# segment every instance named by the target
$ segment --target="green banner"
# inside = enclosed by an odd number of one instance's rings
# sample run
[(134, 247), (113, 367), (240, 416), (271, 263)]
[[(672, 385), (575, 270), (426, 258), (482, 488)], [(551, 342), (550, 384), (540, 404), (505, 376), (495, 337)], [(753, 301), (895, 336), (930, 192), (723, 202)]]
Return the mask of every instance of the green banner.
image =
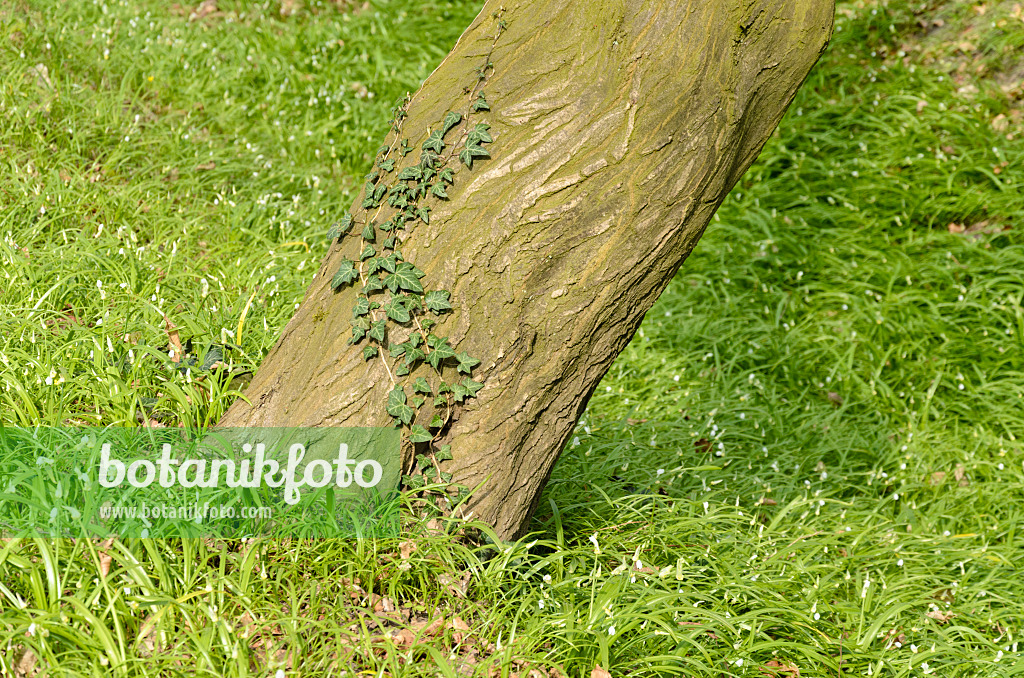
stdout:
[(61, 427), (15, 428), (0, 426), (0, 535), (56, 537), (206, 537), (237, 538), (259, 536), (302, 537), (366, 537), (396, 535), (399, 529), (400, 431), (389, 428), (228, 428), (197, 431), (180, 428), (111, 428)]

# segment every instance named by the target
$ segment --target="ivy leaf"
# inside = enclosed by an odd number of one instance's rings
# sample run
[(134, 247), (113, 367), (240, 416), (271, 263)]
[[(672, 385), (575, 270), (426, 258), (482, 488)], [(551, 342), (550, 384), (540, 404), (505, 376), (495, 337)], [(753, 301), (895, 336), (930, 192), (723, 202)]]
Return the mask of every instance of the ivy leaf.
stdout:
[(422, 475), (406, 475), (402, 477), (403, 486), (411, 490), (417, 490), (423, 487), (427, 483)]
[(408, 366), (402, 365), (397, 365), (394, 370), (395, 376), (404, 376), (409, 374), (410, 370)]
[(473, 103), (472, 108), (473, 112), (485, 111), (489, 111), (490, 107), (484, 96), (483, 90), (478, 95), (477, 100)]
[[(460, 161), (464, 163), (467, 167), (472, 170), (473, 156), (468, 148), (464, 148), (459, 154)], [(366, 207), (365, 203), (363, 207)]]
[(409, 335), (408, 342), (412, 347), (418, 347), (423, 341), (422, 334), (415, 332)]
[(451, 452), (451, 445), (443, 445), (438, 451), (435, 455), (435, 459), (439, 462), (443, 461), (452, 460), (453, 456)]
[(378, 276), (370, 276), (367, 281), (362, 290), (365, 295), (376, 291), (384, 290), (384, 285)]
[(405, 366), (410, 367), (416, 362), (424, 358), (424, 352), (415, 347), (407, 347), (405, 355)]
[(436, 324), (436, 321), (426, 317), (419, 320), (420, 325), (424, 330), (428, 330)]
[(338, 270), (332, 280), (331, 284), (333, 289), (337, 290), (346, 285), (359, 278), (359, 274), (352, 260), (344, 259), (341, 263)]
[(447, 200), (449, 196), (447, 194), (444, 188), (443, 183), (439, 183), (434, 185), (431, 189), (431, 194), (438, 198)]
[(374, 223), (372, 222), (367, 223), (363, 230), (361, 235), (363, 239), (369, 242), (375, 241), (376, 237), (376, 232), (374, 227)]
[(397, 268), (395, 272), (386, 276), (384, 283), (393, 293), (397, 292), (399, 288), (405, 290), (417, 293), (423, 293), (423, 288), (418, 278), (415, 274), (416, 269), (406, 262), (402, 262)]
[(475, 127), (468, 135), (466, 146), (469, 147), (477, 145), (480, 143), (491, 143), (493, 140), (488, 131), (490, 126), (484, 123), (478, 123)]
[(424, 300), (426, 308), (438, 315), (446, 311), (451, 311), (452, 307), (450, 303), (450, 293), (446, 290), (433, 290), (426, 293)]
[(328, 239), (333, 240), (338, 238), (346, 233), (350, 230), (352, 224), (353, 218), (350, 213), (346, 213), (342, 217), (340, 221), (332, 225), (332, 226), (328, 233)]
[(394, 168), (395, 163), (394, 159), (390, 159), (390, 158), (379, 164), (380, 168), (387, 172), (392, 172)]
[(363, 354), (364, 360), (370, 360), (378, 355), (378, 349), (374, 346), (368, 345), (363, 348)]
[(407, 404), (407, 397), (402, 387), (396, 385), (389, 393), (386, 409), (387, 413), (404, 424), (409, 424), (413, 418), (414, 412), (412, 408)]
[(447, 400), (443, 397), (438, 396), (434, 400), (434, 408), (440, 408), (448, 406)]
[(440, 369), (441, 363), (447, 359), (455, 356), (455, 351), (448, 343), (447, 338), (437, 340), (433, 346), (433, 349), (426, 357), (427, 362), (431, 364), (436, 369)]
[(433, 168), (439, 161), (439, 156), (431, 150), (425, 150), (421, 153), (419, 167), (424, 171), (421, 177), (421, 181), (428, 181), (433, 173)]
[(386, 326), (386, 320), (383, 319), (373, 322), (369, 331), (369, 337), (382, 344), (385, 340)]
[(453, 175), (453, 171), (450, 167), (446, 167), (439, 172), (439, 178), (450, 185), (454, 183)]
[(376, 188), (373, 193), (374, 202), (379, 203), (383, 199), (384, 195), (387, 190), (387, 184), (383, 183), (378, 184)]
[(429, 224), (429, 213), (431, 209), (430, 207), (421, 207), (415, 211), (415, 215), (422, 220), (424, 224)]
[(412, 388), (414, 393), (422, 393), (428, 395), (433, 395), (433, 392), (429, 385), (424, 377), (419, 377), (413, 384)]
[(468, 377), (463, 379), (460, 385), (467, 389), (471, 397), (475, 397), (478, 392), (483, 388), (483, 384), (475, 381)]
[(406, 351), (408, 347), (408, 343), (401, 343), (390, 347), (389, 352), (392, 358), (396, 358), (402, 356)]
[[(376, 255), (376, 249), (368, 243), (360, 255), (360, 260), (364, 261), (367, 259)], [(357, 275), (358, 278), (358, 272)]]
[(435, 414), (431, 420), (430, 425), (429, 423), (430, 428), (440, 428), (444, 426), (444, 420), (439, 414)]
[(455, 356), (459, 363), (457, 368), (459, 372), (462, 372), (466, 374), (470, 374), (473, 368), (480, 364), (481, 360), (470, 356), (467, 352), (463, 351)]
[(384, 305), (383, 309), (388, 317), (400, 323), (410, 322), (411, 317), (409, 312), (401, 301), (397, 298), (393, 298)]
[(456, 112), (448, 112), (443, 121), (441, 134), (442, 138), (450, 130), (461, 122), (462, 118), (461, 114)]
[(370, 310), (370, 302), (366, 296), (360, 295), (357, 299), (355, 306), (353, 308), (353, 317), (357, 318), (368, 314)]
[(349, 343), (353, 344), (357, 343), (364, 338), (369, 327), (369, 323), (363, 318), (359, 318), (351, 323), (352, 331), (352, 336)]
[(440, 154), (444, 150), (445, 145), (442, 139), (444, 133), (440, 130), (436, 130), (431, 133), (426, 141), (422, 145), (422, 149), (425, 151), (431, 151), (436, 154)]
[(385, 257), (379, 258), (379, 260), (383, 269), (390, 273), (394, 273), (396, 269), (396, 257), (393, 252)]
[(413, 443), (432, 441), (433, 437), (422, 425), (413, 425), (408, 435), (408, 440)]
[(408, 167), (404, 169), (398, 174), (397, 179), (398, 181), (419, 180), (422, 176), (422, 170), (418, 167), (412, 166), (414, 167)]
[(467, 377), (465, 377), (462, 382), (453, 386), (453, 395), (456, 401), (463, 402), (465, 398), (474, 397), (484, 385)]

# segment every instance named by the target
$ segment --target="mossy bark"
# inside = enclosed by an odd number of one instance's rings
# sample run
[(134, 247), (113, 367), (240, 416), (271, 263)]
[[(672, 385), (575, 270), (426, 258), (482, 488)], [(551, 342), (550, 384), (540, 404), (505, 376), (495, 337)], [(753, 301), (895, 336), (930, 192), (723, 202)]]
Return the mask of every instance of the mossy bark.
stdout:
[[(600, 380), (698, 240), (722, 200), (759, 153), (827, 43), (834, 17), (832, 0), (710, 0), (690, 3), (665, 0), (505, 0), (488, 4), (410, 103), (404, 131), (415, 149), (449, 110), (462, 110), (478, 69), (493, 44), (496, 11), (503, 5), (508, 28), (495, 45), (485, 89), (492, 111), (480, 117), (491, 125), (490, 159), (458, 171), (447, 202), (435, 204), (429, 225), (419, 224), (401, 247), (407, 259), (424, 271), (430, 288), (451, 290), (454, 309), (435, 331), (484, 361), (473, 373), (484, 389), (457, 411), (446, 437), (455, 459), (444, 464), (457, 481), (475, 488), (472, 510), (506, 538), (523, 534), (552, 467)], [(393, 384), (379, 359), (368, 362), (348, 341), (355, 288), (334, 292), (328, 283), (343, 255), (355, 259), (357, 242), (333, 246), (299, 309), (256, 374), (243, 400), (235, 402), (219, 423), (232, 426), (309, 426), (390, 425), (384, 402)]]

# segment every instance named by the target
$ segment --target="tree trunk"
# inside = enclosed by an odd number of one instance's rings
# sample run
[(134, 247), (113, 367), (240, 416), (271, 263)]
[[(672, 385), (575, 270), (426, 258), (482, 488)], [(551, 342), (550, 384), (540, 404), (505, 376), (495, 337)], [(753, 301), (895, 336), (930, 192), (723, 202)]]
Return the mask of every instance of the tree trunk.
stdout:
[[(485, 386), (456, 410), (444, 437), (455, 458), (442, 465), (476, 493), (469, 507), (506, 539), (523, 534), (551, 469), (597, 385), (702, 234), (718, 206), (758, 154), (827, 43), (833, 20), (833, 0), (504, 0), (490, 1), (410, 103), (403, 133), (416, 150), (450, 110), (462, 110), (493, 44), (485, 90), (492, 111), (474, 116), (491, 124), (490, 158), (459, 169), (447, 201), (434, 203), (429, 224), (417, 224), (401, 245), (406, 258), (426, 274), (423, 283), (450, 291), (454, 312), (443, 316), (435, 332), (483, 361), (472, 375)], [(236, 400), (219, 424), (233, 426), (387, 426), (393, 422), (384, 407), (393, 384), (382, 360), (368, 360), (349, 342), (351, 313), (358, 289), (332, 290), (331, 279), (343, 257), (357, 259), (359, 243), (347, 240), (332, 247), (298, 310), (257, 372), (243, 400)], [(495, 41), (496, 13), (503, 3), (507, 31)], [(422, 364), (405, 382), (431, 369)], [(406, 468), (412, 456), (408, 444), (403, 452)]]

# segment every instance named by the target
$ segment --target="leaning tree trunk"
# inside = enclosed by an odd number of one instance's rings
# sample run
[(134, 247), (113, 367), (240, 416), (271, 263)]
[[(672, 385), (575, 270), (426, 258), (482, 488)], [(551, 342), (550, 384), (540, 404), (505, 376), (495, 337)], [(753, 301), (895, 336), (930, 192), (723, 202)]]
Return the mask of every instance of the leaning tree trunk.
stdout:
[[(554, 463), (601, 379), (700, 237), (719, 204), (757, 156), (827, 43), (833, 20), (833, 0), (488, 0), (482, 12), (408, 105), (403, 132), (416, 150), (450, 110), (463, 110), (476, 85), (481, 61), (491, 57), (485, 88), (491, 111), (477, 118), (490, 123), (490, 158), (459, 169), (446, 201), (434, 203), (430, 221), (410, 231), (400, 249), (425, 275), (430, 287), (450, 290), (454, 312), (442, 317), (436, 332), (483, 361), (472, 375), (484, 388), (457, 408), (444, 436), (455, 459), (444, 463), (457, 482), (476, 488), (471, 508), (506, 538), (523, 534)], [(391, 425), (385, 406), (393, 381), (381, 359), (368, 360), (348, 340), (357, 288), (332, 289), (331, 278), (343, 258), (358, 259), (359, 240), (333, 245), (297, 312), (257, 372), (243, 400), (234, 402), (219, 426), (308, 426)], [(508, 29), (494, 41), (497, 12)], [(423, 364), (406, 379), (431, 369)]]

